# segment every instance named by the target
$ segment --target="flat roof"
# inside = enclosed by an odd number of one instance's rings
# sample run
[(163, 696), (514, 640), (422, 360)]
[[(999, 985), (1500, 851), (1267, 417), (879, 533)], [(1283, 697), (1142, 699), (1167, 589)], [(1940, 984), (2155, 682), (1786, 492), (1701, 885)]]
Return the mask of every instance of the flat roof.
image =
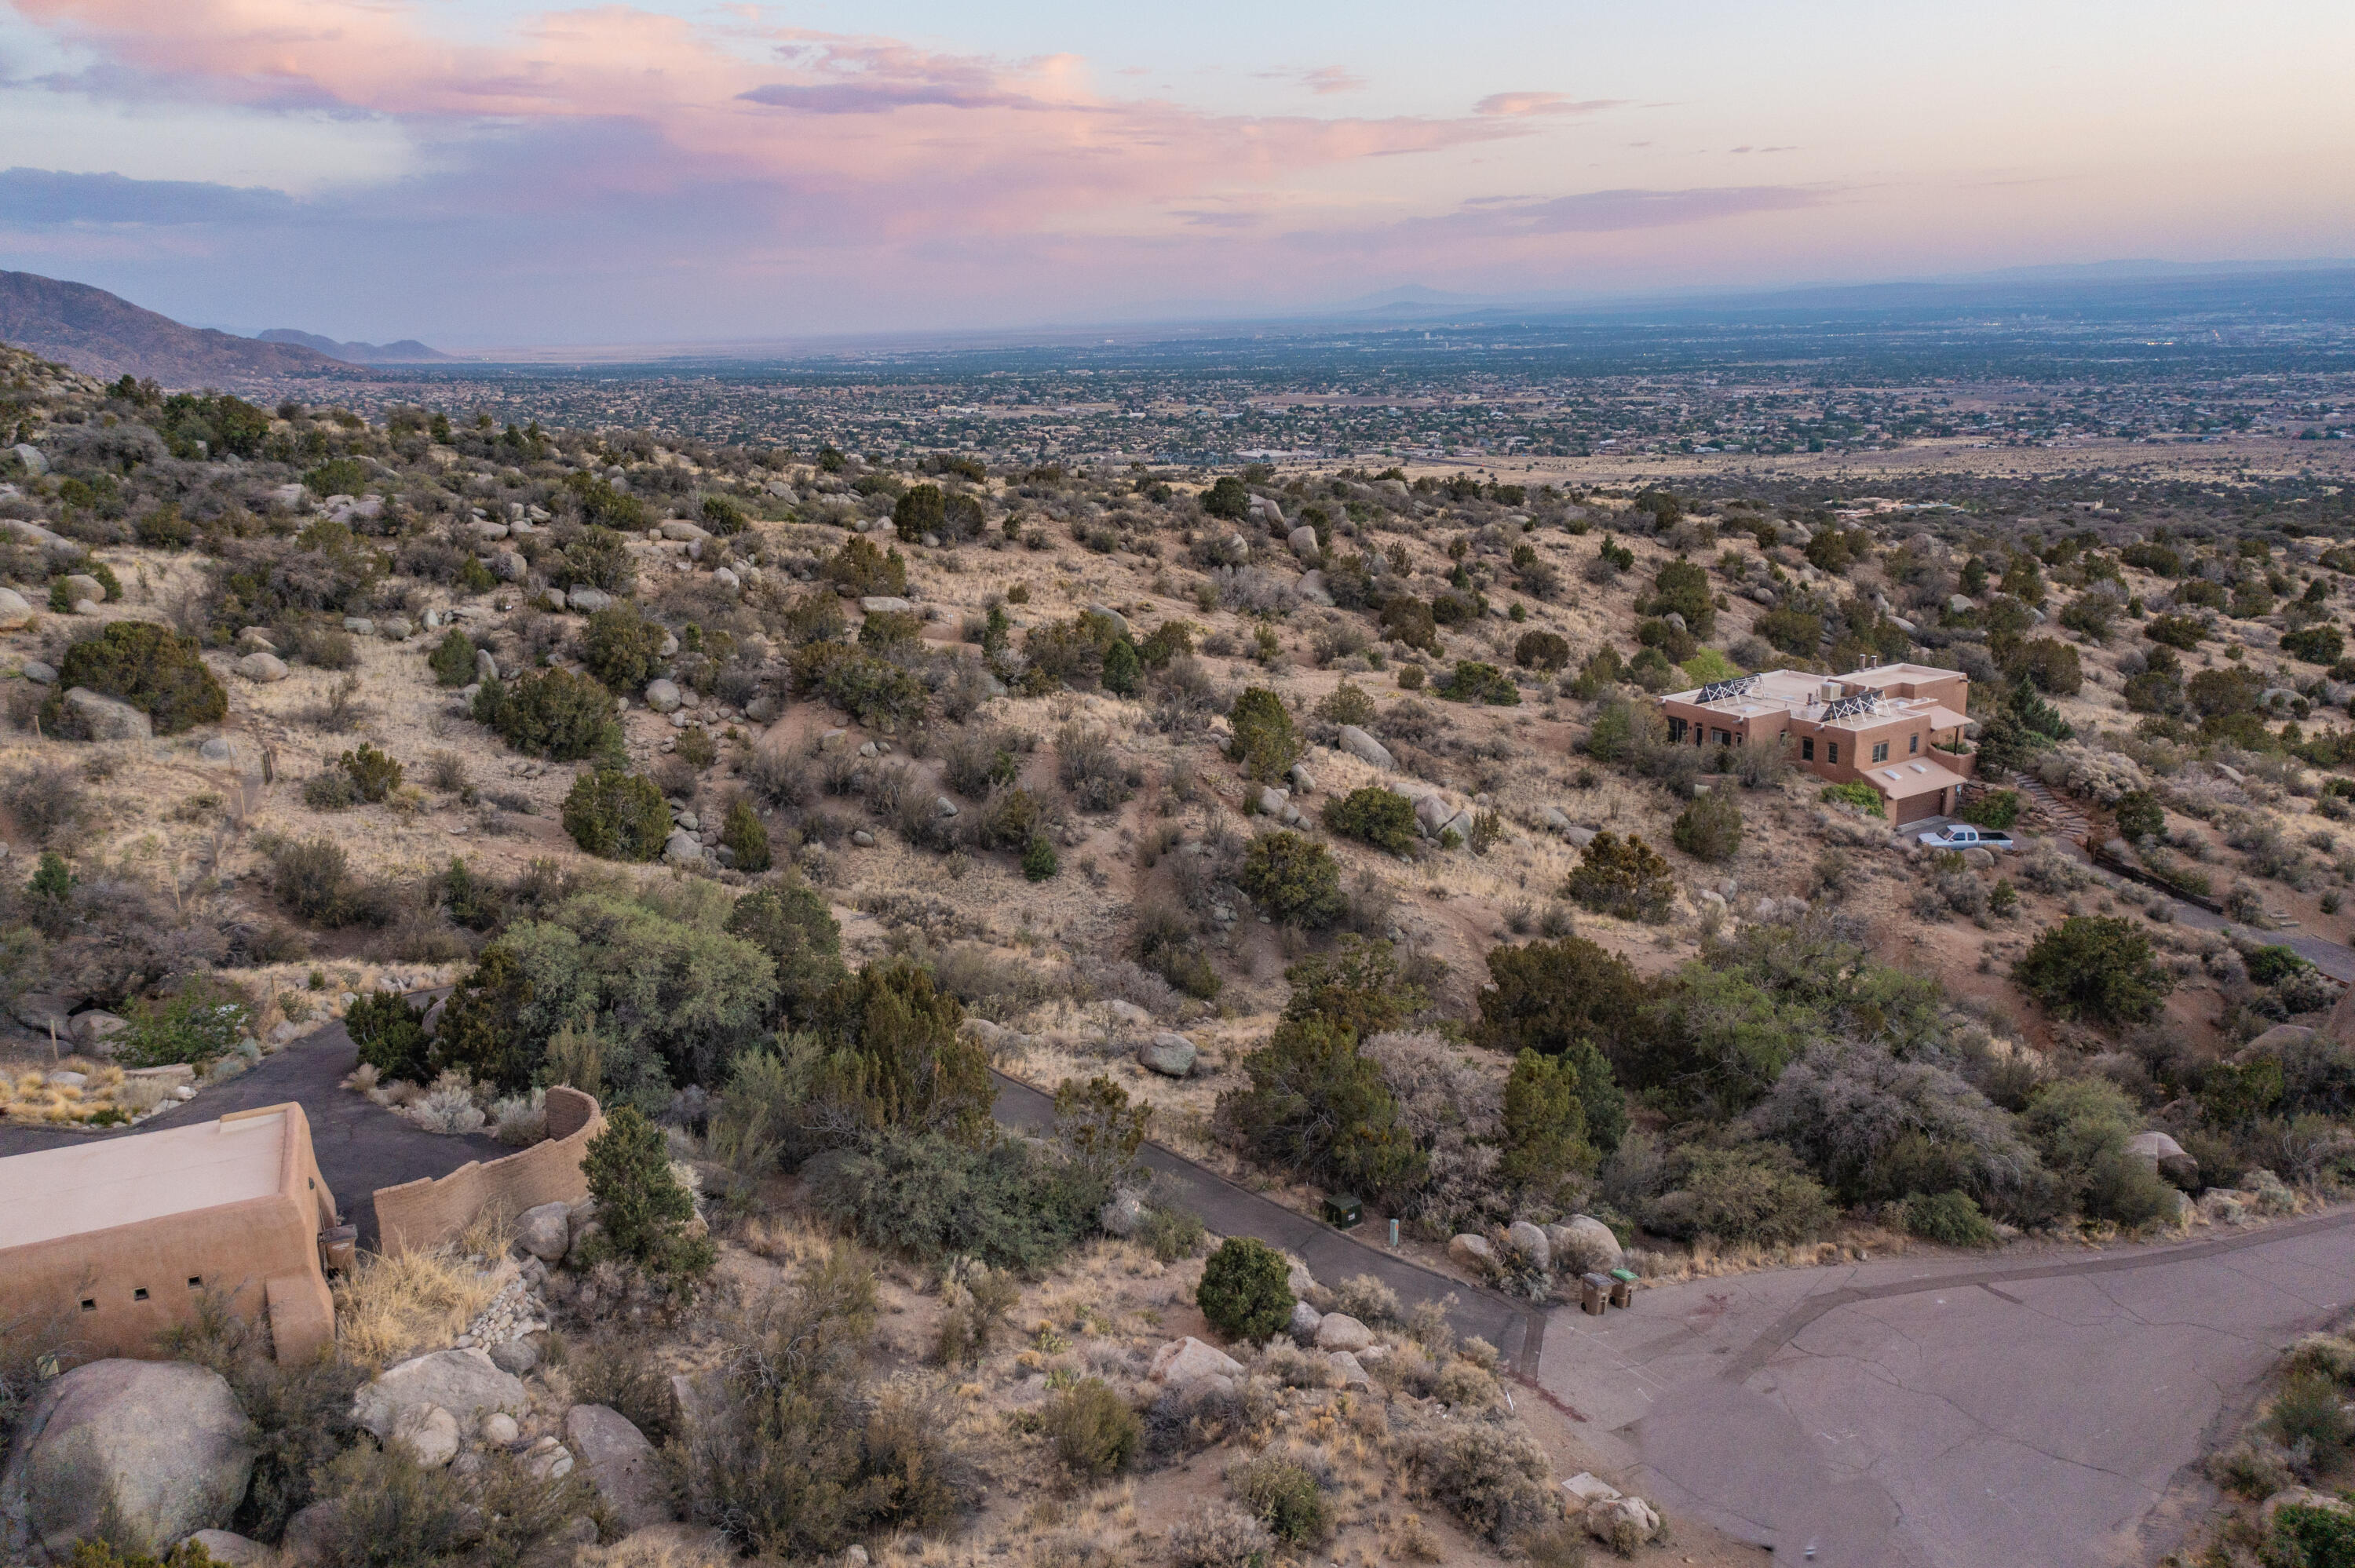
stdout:
[(1901, 762), (1872, 765), (1862, 769), (1863, 777), (1889, 798), (1902, 800), (1934, 792), (1962, 782), (1961, 777), (1934, 761), (1909, 759)]
[(84, 1142), (0, 1160), (0, 1249), (39, 1243), (270, 1196), (279, 1192), (288, 1126), (287, 1107), (279, 1106), (193, 1126)]
[(1675, 703), (1734, 721), (1782, 711), (1817, 726), (1861, 732), (1894, 721), (1927, 714), (1934, 727), (1952, 727), (1968, 721), (1931, 697), (1886, 695), (1876, 699), (1871, 711), (1834, 720), (1822, 715), (1821, 689), (1826, 681), (1838, 682), (1848, 693), (1941, 678), (1963, 679), (1957, 673), (1902, 662), (1831, 677), (1785, 669), (1760, 672), (1748, 678), (1748, 685), (1738, 693), (1702, 703), (1700, 698), (1708, 686), (1662, 695), (1661, 703)]

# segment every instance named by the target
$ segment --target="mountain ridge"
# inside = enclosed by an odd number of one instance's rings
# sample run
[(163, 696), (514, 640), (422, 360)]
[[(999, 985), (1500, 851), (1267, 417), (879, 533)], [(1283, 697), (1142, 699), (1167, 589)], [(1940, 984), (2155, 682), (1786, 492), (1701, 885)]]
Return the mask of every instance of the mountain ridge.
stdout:
[(228, 385), (267, 378), (328, 375), (353, 369), (351, 364), (301, 344), (244, 338), (213, 329), (193, 328), (94, 286), (26, 272), (0, 270), (0, 339), (105, 380), (126, 375), (155, 380), (174, 388)]

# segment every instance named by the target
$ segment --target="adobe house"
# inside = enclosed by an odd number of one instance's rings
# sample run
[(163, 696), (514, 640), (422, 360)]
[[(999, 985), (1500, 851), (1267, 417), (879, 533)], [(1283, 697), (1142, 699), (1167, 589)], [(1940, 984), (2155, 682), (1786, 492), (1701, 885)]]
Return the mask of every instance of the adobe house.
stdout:
[(76, 1356), (150, 1357), (163, 1330), (191, 1321), (201, 1295), (215, 1292), (240, 1317), (269, 1323), (277, 1360), (287, 1363), (319, 1352), (335, 1338), (334, 1308), (323, 1265), (323, 1233), (338, 1224), (335, 1199), (318, 1171), (304, 1109), (291, 1102), (232, 1113), (215, 1121), (0, 1158), (0, 1278), (7, 1318), (41, 1332), (53, 1329)]
[(1880, 792), (1888, 821), (1898, 826), (1953, 814), (1960, 787), (1973, 770), (1972, 756), (1940, 747), (1960, 746), (1966, 719), (1968, 682), (1956, 672), (1900, 662), (1828, 678), (1790, 670), (1767, 671), (1661, 697), (1670, 743), (1698, 747), (1781, 747), (1789, 760), (1832, 783), (1865, 782)]

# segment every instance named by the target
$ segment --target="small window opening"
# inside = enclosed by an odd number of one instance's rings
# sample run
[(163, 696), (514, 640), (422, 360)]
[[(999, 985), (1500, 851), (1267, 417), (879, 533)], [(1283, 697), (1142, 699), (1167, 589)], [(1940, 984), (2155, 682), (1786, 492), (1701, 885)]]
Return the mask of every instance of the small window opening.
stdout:
[(97, 1310), (98, 1303), (94, 1298), (82, 1298), (80, 1304), (81, 1311), (90, 1312)]
[(133, 1301), (145, 1301), (149, 1299), (149, 1291), (144, 1287), (136, 1287), (133, 1293)]

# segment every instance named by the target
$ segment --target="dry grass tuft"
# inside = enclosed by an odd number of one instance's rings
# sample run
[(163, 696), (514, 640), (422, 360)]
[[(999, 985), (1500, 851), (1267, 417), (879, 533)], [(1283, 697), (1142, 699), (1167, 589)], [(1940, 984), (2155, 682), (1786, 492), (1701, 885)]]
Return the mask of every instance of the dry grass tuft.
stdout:
[(505, 1215), (485, 1214), (454, 1242), (392, 1255), (364, 1255), (355, 1269), (335, 1282), (339, 1341), (346, 1357), (362, 1364), (384, 1365), (450, 1343), (489, 1305), (512, 1271), (505, 1261), (512, 1224)]

